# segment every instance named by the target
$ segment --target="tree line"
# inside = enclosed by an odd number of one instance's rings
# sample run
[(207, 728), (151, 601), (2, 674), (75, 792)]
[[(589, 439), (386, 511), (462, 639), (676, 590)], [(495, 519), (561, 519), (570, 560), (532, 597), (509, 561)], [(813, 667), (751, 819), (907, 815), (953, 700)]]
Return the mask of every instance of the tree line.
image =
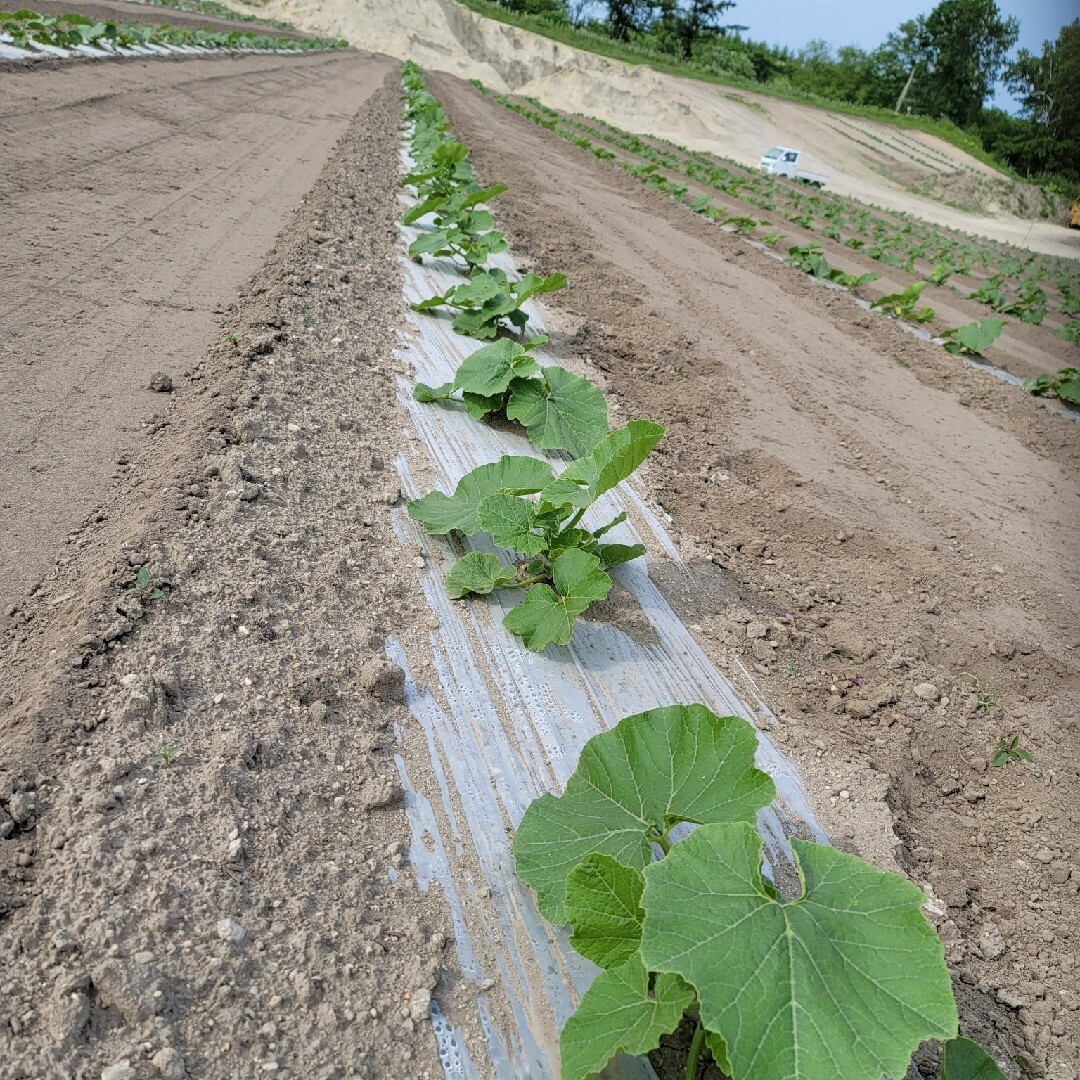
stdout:
[[(822, 39), (795, 51), (744, 38), (746, 28), (727, 21), (735, 0), (497, 0), (505, 8), (601, 34), (720, 76), (769, 85), (812, 97), (915, 113), (948, 121), (978, 137), (988, 152), (1031, 179), (1053, 178), (1080, 185), (1080, 18), (1063, 27), (1054, 41), (1046, 41), (1039, 55), (1023, 49), (1011, 61), (1009, 55), (1019, 38), (1018, 20), (1003, 17), (994, 0), (942, 0), (929, 14), (901, 23), (878, 47), (868, 50), (849, 44), (835, 49)], [(999, 81), (1009, 88), (1020, 104), (1019, 116), (986, 105)]]

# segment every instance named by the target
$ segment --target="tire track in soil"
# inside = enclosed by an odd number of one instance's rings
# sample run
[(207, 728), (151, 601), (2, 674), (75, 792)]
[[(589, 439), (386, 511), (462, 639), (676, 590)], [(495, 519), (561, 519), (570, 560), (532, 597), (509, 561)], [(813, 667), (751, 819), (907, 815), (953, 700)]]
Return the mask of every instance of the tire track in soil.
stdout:
[[(713, 602), (706, 589), (682, 608), (717, 663), (741, 655), (782, 720), (781, 745), (797, 760), (823, 824), (840, 843), (885, 867), (900, 868), (934, 895), (929, 910), (944, 940), (961, 1004), (963, 1030), (1008, 1063), (1023, 1052), (1059, 1080), (1080, 1076), (1080, 1004), (1075, 997), (1080, 909), (1080, 775), (1073, 745), (1080, 711), (1077, 471), (1080, 449), (1075, 424), (858, 308), (849, 297), (829, 293), (598, 160), (520, 118), (449, 75), (429, 77), (484, 181), (510, 184), (493, 208), (524, 269), (567, 272), (571, 287), (547, 299), (567, 323), (555, 345), (591, 363), (626, 416), (648, 416), (669, 429), (648, 475), (687, 543), (697, 542), (739, 587), (739, 601)], [(1035, 754), (1034, 768), (995, 770), (987, 764), (999, 736), (1015, 734)], [(927, 1076), (937, 1068), (931, 1053), (919, 1058)]]
[[(381, 64), (379, 83), (351, 122), (329, 164), (222, 326), (243, 332), (243, 343), (221, 342), (193, 367), (166, 429), (152, 433), (132, 467), (155, 490), (134, 507), (120, 489), (106, 505), (127, 527), (122, 543), (93, 529), (82, 568), (61, 568), (20, 611), (29, 619), (16, 665), (47, 672), (49, 638), (33, 627), (50, 620), (71, 621), (84, 636), (60, 656), (65, 670), (33, 698), (10, 702), (0, 734), (0, 1025), (5, 1077), (97, 1080), (105, 1067), (128, 1060), (134, 1076), (369, 1078), (442, 1076), (426, 1004), (438, 980), (454, 985), (445, 911), (437, 896), (419, 893), (402, 858), (410, 843), (392, 751), (427, 757), (403, 704), (401, 675), (382, 658), (384, 636), (418, 626), (428, 607), (400, 557), (387, 510), (401, 495), (392, 469), (405, 419), (395, 397), (397, 331), (403, 315), (397, 234), (400, 112), (399, 73)], [(93, 568), (99, 576), (89, 611), (71, 588)], [(146, 590), (127, 591), (140, 564), (150, 572)]]

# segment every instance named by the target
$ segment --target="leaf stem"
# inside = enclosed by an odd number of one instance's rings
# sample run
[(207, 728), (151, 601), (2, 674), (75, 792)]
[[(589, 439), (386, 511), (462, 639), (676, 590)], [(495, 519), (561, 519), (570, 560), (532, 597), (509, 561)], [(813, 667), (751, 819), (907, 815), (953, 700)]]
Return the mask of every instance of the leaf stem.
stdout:
[(699, 1018), (690, 1046), (685, 1075), (685, 1080), (696, 1080), (701, 1052), (705, 1037), (706, 1031)]
[(586, 512), (587, 506), (579, 509), (575, 515), (570, 520), (560, 532), (560, 534), (576, 527)]
[(656, 837), (656, 841), (665, 855), (669, 853), (671, 848), (671, 844), (666, 833)]

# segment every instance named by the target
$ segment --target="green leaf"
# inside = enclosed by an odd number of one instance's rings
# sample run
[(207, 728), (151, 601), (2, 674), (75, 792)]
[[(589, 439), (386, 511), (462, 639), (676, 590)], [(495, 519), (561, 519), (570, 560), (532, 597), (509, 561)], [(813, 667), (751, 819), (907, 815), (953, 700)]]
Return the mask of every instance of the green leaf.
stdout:
[(634, 420), (606, 437), (587, 455), (572, 463), (563, 473), (544, 488), (540, 496), (542, 502), (556, 507), (569, 504), (580, 508), (589, 506), (600, 495), (631, 475), (664, 435), (664, 427), (646, 420)]
[(912, 1051), (926, 1038), (947, 1039), (956, 1034), (957, 1012), (941, 943), (920, 910), (926, 896), (913, 884), (830, 847), (792, 839), (804, 891), (799, 900), (780, 902), (761, 876), (762, 841), (749, 824), (705, 825), (674, 846), (667, 858), (645, 869), (643, 961), (650, 971), (676, 972), (697, 988), (702, 1024), (724, 1037), (733, 1074), (743, 1080), (798, 1077), (802, 1080), (872, 1080), (905, 1074)]
[(541, 278), (530, 272), (525, 275), (514, 287), (514, 293), (519, 305), (533, 296), (563, 289), (567, 286), (567, 276), (559, 271), (545, 278)]
[(566, 880), (572, 869), (593, 851), (606, 854), (639, 871), (652, 861), (651, 838), (664, 836), (676, 822), (752, 822), (776, 794), (772, 780), (753, 766), (758, 741), (752, 725), (737, 717), (719, 718), (704, 706), (695, 704), (654, 709), (626, 718), (613, 729), (593, 737), (583, 748), (577, 767), (559, 798), (545, 793), (528, 807), (512, 845), (518, 873), (537, 894), (539, 910), (554, 924), (566, 922)]
[(649, 973), (636, 956), (620, 967), (598, 975), (584, 995), (575, 1013), (566, 1021), (560, 1036), (561, 1073), (563, 1080), (587, 1080), (599, 1072), (621, 1051), (636, 1056), (656, 1049), (662, 1036), (674, 1030), (694, 998), (694, 992), (676, 976), (662, 975), (657, 977), (652, 996), (649, 991)]
[(429, 533), (441, 535), (456, 529), (471, 536), (481, 528), (476, 515), (480, 504), (487, 496), (500, 492), (511, 494), (535, 493), (552, 477), (551, 465), (534, 458), (508, 455), (495, 462), (474, 469), (459, 481), (452, 497), (436, 491), (408, 504), (409, 515), (422, 523)]
[(595, 556), (574, 548), (558, 556), (552, 563), (553, 588), (543, 584), (532, 586), (523, 602), (504, 616), (503, 624), (507, 629), (520, 636), (527, 648), (538, 652), (551, 643), (563, 645), (568, 643), (572, 635), (574, 620), (594, 602), (605, 599), (613, 583), (600, 567), (600, 560)]
[(945, 1043), (943, 1055), (941, 1080), (1007, 1080), (994, 1060), (977, 1044), (965, 1038), (954, 1038)]
[(608, 433), (607, 403), (603, 392), (588, 380), (556, 366), (544, 368), (543, 379), (520, 379), (512, 384), (506, 412), (508, 418), (523, 423), (532, 442), (543, 449), (560, 449), (577, 456), (589, 453)]
[(525, 347), (510, 339), (501, 339), (478, 349), (463, 361), (454, 378), (454, 387), (470, 393), (491, 397), (504, 394), (508, 389), (512, 380), (532, 375), (540, 370), (540, 366), (529, 354)]
[(490, 534), (496, 545), (516, 550), (531, 556), (540, 554), (546, 547), (544, 537), (532, 532), (536, 525), (534, 504), (523, 498), (502, 494), (493, 494), (483, 499), (477, 511), (477, 520), (481, 528)]
[(644, 912), (639, 905), (645, 882), (638, 870), (624, 865), (607, 855), (592, 852), (571, 871), (566, 882), (566, 914), (573, 931), (571, 943), (578, 952), (604, 969), (619, 967), (639, 951)]
[(449, 241), (449, 233), (445, 230), (437, 230), (432, 232), (420, 234), (408, 247), (408, 256), (413, 257), (424, 254), (433, 254), (447, 249)]
[(607, 569), (635, 559), (645, 554), (646, 548), (642, 545), (606, 544), (598, 547), (596, 552), (600, 559), (603, 567)]
[(413, 399), (423, 403), (430, 403), (448, 398), (454, 389), (453, 383), (445, 383), (438, 387), (433, 387), (419, 382), (413, 389)]
[(466, 392), (462, 396), (463, 403), (470, 416), (477, 420), (482, 420), (491, 413), (499, 411), (502, 407), (504, 402), (504, 396), (500, 394), (488, 396)]
[(981, 321), (975, 321), (956, 328), (953, 332), (956, 342), (973, 354), (979, 354), (995, 342), (999, 336), (1004, 325), (1003, 320), (995, 318), (988, 318)]
[(1074, 378), (1061, 380), (1056, 387), (1057, 393), (1059, 398), (1073, 403), (1080, 404), (1080, 379)]
[(516, 579), (516, 569), (505, 564), (494, 554), (475, 552), (470, 552), (457, 562), (445, 582), (447, 593), (454, 600), (469, 594), (489, 594), (496, 587), (512, 582)]

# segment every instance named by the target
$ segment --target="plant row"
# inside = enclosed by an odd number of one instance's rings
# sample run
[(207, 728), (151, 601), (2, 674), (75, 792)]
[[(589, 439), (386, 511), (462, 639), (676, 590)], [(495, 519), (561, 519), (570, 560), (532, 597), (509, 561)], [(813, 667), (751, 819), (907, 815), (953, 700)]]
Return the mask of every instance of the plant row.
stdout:
[(17, 47), (34, 51), (46, 46), (71, 49), (82, 46), (111, 50), (141, 46), (193, 46), (207, 49), (289, 51), (316, 51), (349, 47), (345, 39), (296, 38), (236, 31), (220, 32), (205, 29), (193, 30), (165, 25), (138, 25), (117, 23), (114, 19), (97, 20), (78, 13), (50, 16), (23, 9), (12, 13), (0, 12), (0, 34)]
[[(1080, 274), (1072, 260), (1054, 258), (994, 244), (922, 222), (910, 215), (871, 210), (850, 199), (830, 193), (808, 193), (800, 186), (700, 152), (693, 152), (664, 140), (646, 140), (598, 120), (567, 117), (531, 99), (517, 100), (495, 93), (474, 80), (474, 86), (513, 110), (608, 161), (617, 156), (598, 141), (645, 160), (640, 164), (618, 159), (619, 167), (683, 202), (687, 197), (687, 184), (668, 180), (659, 170), (676, 172), (698, 184), (781, 217), (803, 229), (817, 232), (870, 258), (906, 272), (938, 276), (942, 285), (952, 275), (973, 278), (977, 288), (961, 290), (959, 294), (986, 304), (999, 314), (1009, 314), (1038, 325), (1051, 309), (1072, 320), (1080, 314)], [(723, 218), (724, 212), (705, 203), (696, 210), (716, 220), (743, 221), (743, 232), (768, 223), (750, 218)], [(1075, 341), (1080, 335), (1080, 324), (1074, 321), (1058, 331), (1065, 340)]]
[[(772, 780), (754, 767), (757, 732), (741, 717), (717, 717), (703, 705), (677, 705), (631, 716), (588, 742), (561, 796), (543, 795), (529, 806), (512, 843), (517, 873), (535, 890), (539, 909), (552, 923), (571, 925), (573, 948), (602, 969), (560, 1032), (561, 1073), (565, 1080), (587, 1080), (621, 1053), (646, 1054), (687, 1018), (695, 1025), (685, 1075), (693, 1079), (705, 1054), (734, 1079), (867, 1080), (903, 1076), (912, 1052), (926, 1038), (944, 1039), (944, 1080), (1004, 1080), (993, 1061), (977, 1045), (957, 1037), (957, 1012), (941, 943), (920, 909), (926, 898), (916, 886), (828, 846), (793, 840), (800, 895), (784, 898), (764, 869), (762, 843), (752, 825), (776, 794)], [(517, 554), (513, 562), (478, 550), (459, 559), (446, 580), (451, 597), (523, 588), (526, 599), (503, 620), (532, 649), (570, 640), (574, 618), (612, 587), (606, 569), (643, 553), (641, 547), (605, 543), (603, 537), (625, 514), (594, 528), (582, 520), (602, 495), (634, 472), (664, 433), (660, 426), (639, 419), (611, 433), (603, 394), (586, 380), (538, 363), (533, 352), (545, 339), (529, 335), (520, 297), (566, 285), (561, 275), (515, 281), (485, 265), (506, 243), (481, 205), (506, 189), (476, 183), (465, 147), (451, 138), (446, 116), (411, 62), (403, 71), (414, 169), (404, 179), (419, 201), (405, 216), (406, 223), (434, 220), (409, 246), (413, 259), (450, 258), (465, 279), (444, 294), (413, 305), (419, 311), (453, 307), (455, 331), (487, 341), (467, 357), (449, 383), (413, 389), (420, 402), (456, 402), (479, 421), (497, 414), (523, 425), (535, 445), (575, 456), (557, 476), (547, 460), (513, 455), (471, 471), (450, 495), (435, 491), (409, 504), (409, 513), (434, 534), (486, 535)]]
[(486, 204), (507, 189), (503, 185), (481, 186), (474, 178), (467, 147), (450, 136), (450, 125), (438, 101), (428, 92), (418, 67), (405, 65), (406, 118), (413, 166), (402, 182), (414, 191), (418, 202), (403, 215), (403, 223), (422, 228), (409, 247), (410, 257), (447, 259), (463, 279), (442, 293), (413, 304), (414, 311), (451, 310), (453, 331), (485, 342), (462, 362), (451, 381), (437, 388), (420, 383), (413, 390), (417, 401), (455, 403), (478, 421), (502, 420), (519, 424), (538, 449), (561, 452), (574, 458), (558, 475), (548, 459), (510, 454), (465, 474), (451, 495), (436, 490), (410, 503), (407, 512), (431, 534), (474, 537), (481, 533), (508, 555), (473, 550), (459, 559), (445, 581), (452, 598), (519, 589), (524, 599), (504, 617), (504, 625), (531, 650), (569, 643), (576, 618), (613, 587), (609, 569), (644, 554), (643, 546), (608, 542), (605, 536), (627, 516), (586, 522), (586, 516), (602, 496), (635, 471), (665, 433), (660, 425), (638, 419), (615, 431), (609, 429), (607, 402), (601, 390), (588, 380), (555, 365), (541, 366), (533, 352), (548, 339), (528, 333), (528, 317), (522, 306), (532, 297), (567, 287), (565, 274), (512, 276), (489, 261), (507, 248), (504, 236), (496, 230)]
[[(945, 286), (951, 277), (970, 277), (992, 265), (998, 270), (975, 289), (959, 294), (1026, 323), (1041, 325), (1052, 302), (1038, 282), (1050, 278), (1057, 294), (1056, 309), (1069, 320), (1056, 331), (1060, 339), (1080, 345), (1080, 276), (1062, 260), (956, 240), (901, 214), (895, 223), (840, 197), (804, 194), (797, 186), (768, 176), (746, 175), (718, 165), (710, 156), (673, 146), (684, 157), (680, 158), (597, 119), (589, 123), (566, 117), (532, 99), (516, 100), (494, 92), (475, 79), (473, 86), (516, 112), (604, 160), (614, 160), (620, 169), (739, 234), (752, 234), (761, 227), (771, 229), (754, 237), (771, 248), (785, 237), (767, 221), (723, 211), (706, 195), (688, 198), (688, 183), (669, 181), (659, 167), (677, 168), (691, 179), (770, 212), (777, 212), (799, 227), (813, 231), (817, 226), (824, 236), (887, 265), (914, 274), (920, 261), (930, 268), (924, 277), (909, 284), (904, 290), (877, 298), (871, 308), (907, 321), (926, 323), (936, 316), (932, 307), (918, 305), (926, 285)], [(789, 247), (787, 261), (805, 272), (854, 291), (880, 277), (875, 273), (854, 275), (829, 265), (820, 244), (812, 242)], [(944, 330), (939, 335), (946, 350), (977, 358), (998, 339), (1006, 320), (992, 317)], [(1024, 383), (1025, 390), (1075, 403), (1067, 367), (1064, 376), (1045, 374)], [(616, 159), (615, 153), (590, 141), (590, 134), (648, 160), (640, 163)], [(1009, 278), (1014, 279), (1011, 296), (1002, 287)], [(840, 230), (850, 226), (846, 241)]]

